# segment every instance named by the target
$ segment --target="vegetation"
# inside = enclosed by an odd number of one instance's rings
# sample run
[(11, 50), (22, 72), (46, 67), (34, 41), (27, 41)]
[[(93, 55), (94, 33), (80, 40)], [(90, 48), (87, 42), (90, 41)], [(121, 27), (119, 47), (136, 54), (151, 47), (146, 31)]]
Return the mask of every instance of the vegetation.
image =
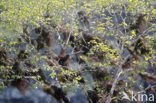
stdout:
[[(128, 95), (132, 93), (135, 88), (139, 88), (140, 91), (147, 90), (142, 84), (138, 84), (139, 80), (138, 77), (140, 77), (147, 82), (154, 83), (156, 80), (155, 74), (150, 74), (148, 71), (155, 68), (156, 64), (156, 31), (156, 8), (154, 8), (156, 4), (155, 0), (79, 0), (1, 0), (0, 3), (0, 61), (0, 87), (5, 88), (11, 86), (15, 86), (23, 94), (30, 90), (31, 86), (35, 88), (42, 87), (44, 92), (54, 97), (59, 102), (71, 103), (67, 96), (67, 91), (73, 91), (75, 87), (83, 90), (87, 98), (89, 103), (117, 103), (122, 102), (122, 95), (126, 93)], [(89, 84), (85, 74), (90, 74), (93, 80), (91, 84)], [(45, 71), (50, 73), (51, 80), (48, 80)], [(156, 86), (153, 86), (147, 89), (149, 90)], [(56, 51), (59, 47), (60, 52)], [(89, 86), (93, 89), (90, 90)]]

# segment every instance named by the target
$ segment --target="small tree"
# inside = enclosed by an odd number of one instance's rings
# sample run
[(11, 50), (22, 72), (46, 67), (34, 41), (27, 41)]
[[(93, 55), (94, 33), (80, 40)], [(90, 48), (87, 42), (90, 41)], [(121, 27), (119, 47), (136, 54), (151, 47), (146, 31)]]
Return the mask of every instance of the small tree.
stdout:
[[(133, 86), (138, 87), (143, 90), (140, 85), (136, 85), (138, 74), (146, 79), (152, 78), (144, 73), (150, 64), (151, 68), (155, 63), (155, 26), (156, 28), (155, 19), (156, 12), (154, 6), (154, 0), (101, 0), (82, 0), (84, 1), (76, 0), (19, 0), (1, 0), (0, 4), (1, 6), (1, 25), (1, 40), (0, 44), (2, 49), (0, 49), (1, 54), (0, 58), (2, 62), (0, 62), (2, 86), (7, 86), (8, 82), (19, 83), (19, 85), (14, 85), (21, 91), (26, 91), (20, 88), (20, 84), (24, 82), (27, 88), (29, 87), (26, 79), (28, 78), (43, 86), (44, 91), (56, 98), (58, 101), (62, 100), (68, 103), (70, 101), (64, 96), (66, 95), (62, 88), (72, 87), (73, 85), (82, 88), (87, 96), (89, 101), (104, 103), (104, 102), (109, 103), (115, 100), (121, 101), (120, 93), (125, 92), (131, 92), (133, 87)], [(72, 52), (67, 55), (63, 52), (59, 55), (55, 57), (54, 52), (50, 52), (51, 48), (46, 44), (50, 37), (43, 36), (45, 32), (46, 36), (50, 33), (58, 35), (57, 43), (61, 46), (62, 50), (66, 50), (70, 47), (72, 48)], [(44, 69), (51, 72), (50, 76), (62, 86), (60, 88), (48, 82), (38, 62), (43, 60), (48, 63), (42, 62), (40, 63), (45, 65)], [(93, 91), (92, 92), (88, 90), (85, 78), (81, 75), (84, 73), (88, 73), (92, 75), (93, 79)], [(72, 57), (76, 57), (81, 67), (81, 69), (76, 70), (68, 65), (69, 56)], [(37, 45), (41, 44), (44, 48), (48, 48), (48, 56), (44, 54), (44, 49), (40, 54), (37, 50)], [(37, 29), (38, 33), (38, 39), (33, 37), (34, 33)], [(17, 56), (9, 57), (7, 52), (10, 52)], [(25, 45), (24, 51), (21, 51), (21, 46), (19, 44)], [(50, 92), (52, 88), (55, 92), (54, 93)], [(70, 58), (70, 62), (76, 59)], [(25, 68), (20, 68), (22, 64)], [(21, 52), (17, 53), (18, 48), (20, 51)], [(156, 77), (151, 79), (155, 81)], [(63, 93), (63, 96), (57, 93)], [(37, 84), (33, 84), (35, 88)], [(94, 96), (88, 95), (92, 93)], [(63, 35), (63, 39), (60, 37)], [(3, 39), (7, 37), (7, 40)], [(39, 42), (43, 40), (43, 43)]]

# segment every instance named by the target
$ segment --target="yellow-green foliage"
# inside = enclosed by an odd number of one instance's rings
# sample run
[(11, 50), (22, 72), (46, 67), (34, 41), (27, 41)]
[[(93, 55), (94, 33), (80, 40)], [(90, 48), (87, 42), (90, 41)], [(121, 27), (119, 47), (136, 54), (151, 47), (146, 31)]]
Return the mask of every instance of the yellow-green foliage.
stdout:
[[(155, 14), (155, 11), (151, 5), (150, 7), (152, 0), (145, 1), (145, 0), (99, 0), (82, 0), (84, 1), (76, 0), (2, 0), (0, 3), (0, 4), (2, 7), (1, 20), (5, 22), (1, 22), (1, 26), (9, 26), (20, 29), (20, 26), (22, 26), (25, 24), (31, 24), (38, 25), (39, 22), (45, 22), (44, 16), (47, 12), (52, 16), (54, 21), (58, 21), (60, 22), (65, 19), (64, 16), (71, 17), (72, 20), (74, 16), (73, 14), (77, 12), (79, 10), (84, 10), (88, 13), (93, 13), (91, 12), (100, 13), (103, 11), (109, 10), (111, 14), (117, 12), (125, 6), (126, 8), (126, 12), (129, 13), (136, 14), (147, 13), (151, 13)], [(102, 30), (100, 27), (96, 30)], [(47, 18), (48, 21), (51, 18)], [(5, 23), (7, 22), (8, 24)]]
[[(70, 29), (72, 31), (74, 31), (74, 35), (77, 36), (79, 35), (78, 30), (79, 28), (77, 24), (78, 23), (77, 18), (77, 12), (81, 10), (85, 11), (88, 17), (91, 18), (96, 14), (100, 17), (99, 21), (98, 18), (93, 18), (96, 19), (92, 21), (91, 24), (95, 24), (97, 26), (91, 28), (95, 34), (99, 34), (103, 36), (108, 36), (110, 35), (115, 37), (113, 38), (119, 38), (121, 43), (124, 41), (123, 47), (125, 47), (131, 44), (131, 40), (133, 40), (136, 36), (136, 34), (134, 30), (130, 31), (129, 34), (124, 34), (120, 29), (120, 27), (128, 28), (129, 24), (125, 21), (119, 22), (113, 22), (116, 21), (112, 19), (116, 18), (116, 15), (120, 13), (121, 13), (121, 11), (125, 12), (127, 15), (130, 14), (134, 16), (142, 14), (147, 14), (146, 19), (150, 19), (156, 15), (156, 9), (151, 5), (156, 1), (154, 0), (1, 0), (0, 5), (0, 12), (1, 10), (0, 17), (0, 27), (1, 33), (0, 31), (1, 46), (3, 46), (2, 44), (7, 42), (3, 40), (5, 35), (5, 37), (11, 37), (9, 38), (15, 37), (16, 39), (15, 35), (20, 35), (23, 31), (23, 26), (27, 25), (31, 27), (32, 26), (38, 26), (41, 24), (45, 24), (49, 21), (53, 21), (59, 24), (68, 21), (66, 24)], [(120, 64), (120, 54), (120, 50), (112, 49), (108, 42), (106, 45), (104, 42), (100, 42), (90, 41), (96, 45), (92, 48), (93, 50), (93, 55), (95, 52), (99, 52), (103, 53), (104, 59), (104, 64), (98, 63), (94, 63), (93, 65), (95, 66), (100, 65), (107, 66), (111, 66), (112, 64), (110, 63), (115, 62), (116, 65)], [(73, 75), (77, 75), (78, 74), (74, 71), (68, 70), (64, 70), (60, 68), (61, 72), (60, 75), (68, 74), (69, 76)], [(148, 59), (153, 61), (154, 59), (153, 55), (155, 55), (155, 51), (151, 51), (154, 52), (152, 56), (145, 56), (145, 61), (146, 63), (142, 62), (139, 66), (140, 66), (147, 63)], [(77, 77), (73, 79), (73, 84), (77, 84), (78, 86), (78, 81), (82, 78), (79, 76), (74, 76)], [(49, 75), (53, 78), (55, 78), (56, 74), (55, 70), (50, 70), (51, 68), (48, 69), (48, 70), (53, 72)], [(17, 43), (12, 41), (8, 44), (10, 47), (15, 44)], [(81, 56), (85, 61), (89, 62), (89, 59), (90, 58)], [(134, 64), (139, 64), (138, 61), (134, 61)], [(64, 86), (71, 85), (71, 84), (64, 85), (62, 82), (63, 87)], [(11, 50), (15, 52), (15, 48)], [(121, 17), (121, 19), (125, 20), (126, 19)], [(39, 57), (40, 54), (35, 54)], [(122, 36), (118, 34), (121, 32)], [(39, 58), (36, 57), (37, 62)], [(50, 16), (46, 18), (45, 17), (45, 16)], [(3, 84), (0, 84), (1, 85), (3, 86)], [(7, 36), (10, 35), (12, 36)], [(121, 49), (123, 48), (118, 48)]]

